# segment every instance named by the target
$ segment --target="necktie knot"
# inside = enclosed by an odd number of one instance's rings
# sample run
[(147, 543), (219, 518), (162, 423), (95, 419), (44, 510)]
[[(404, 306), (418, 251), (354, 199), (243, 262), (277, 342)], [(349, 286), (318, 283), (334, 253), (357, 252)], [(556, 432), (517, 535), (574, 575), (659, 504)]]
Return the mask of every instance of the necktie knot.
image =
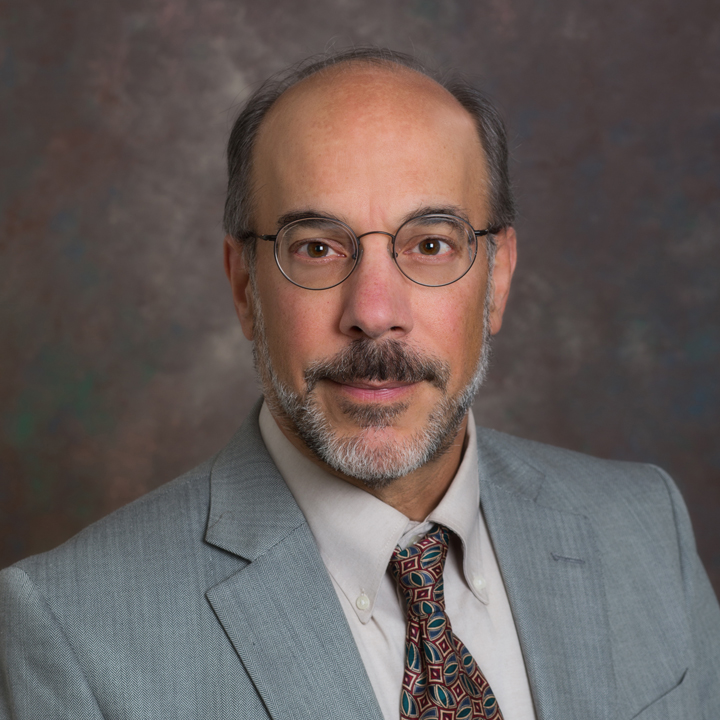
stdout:
[(390, 561), (390, 570), (396, 581), (403, 597), (406, 612), (420, 618), (431, 616), (444, 611), (444, 599), (443, 571), (448, 548), (449, 532), (445, 527), (435, 525), (428, 534), (416, 543), (404, 549), (396, 548)]

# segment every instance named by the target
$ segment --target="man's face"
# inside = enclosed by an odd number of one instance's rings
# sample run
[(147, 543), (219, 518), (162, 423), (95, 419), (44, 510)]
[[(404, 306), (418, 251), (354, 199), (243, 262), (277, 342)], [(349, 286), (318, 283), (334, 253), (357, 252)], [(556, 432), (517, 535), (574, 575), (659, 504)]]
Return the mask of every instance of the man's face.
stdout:
[[(408, 473), (442, 453), (454, 441), (482, 375), (482, 357), (488, 334), (499, 329), (514, 262), (514, 238), (500, 237), (494, 284), (489, 282), (485, 249), (481, 241), (477, 262), (461, 280), (442, 288), (417, 285), (400, 273), (390, 254), (387, 235), (364, 236), (362, 260), (347, 281), (320, 292), (297, 287), (284, 278), (275, 264), (272, 244), (259, 240), (253, 282), (234, 282), (238, 312), (246, 335), (256, 342), (256, 358), (269, 407), (282, 426), (335, 470), (370, 484), (378, 484)], [(405, 218), (422, 211), (461, 215), (477, 230), (488, 226), (486, 161), (472, 119), (449, 94), (431, 81), (412, 72), (353, 66), (310, 78), (287, 92), (270, 112), (259, 133), (254, 159), (255, 232), (274, 235), (286, 217), (299, 213), (319, 214), (341, 219), (359, 235), (372, 231), (395, 233)]]

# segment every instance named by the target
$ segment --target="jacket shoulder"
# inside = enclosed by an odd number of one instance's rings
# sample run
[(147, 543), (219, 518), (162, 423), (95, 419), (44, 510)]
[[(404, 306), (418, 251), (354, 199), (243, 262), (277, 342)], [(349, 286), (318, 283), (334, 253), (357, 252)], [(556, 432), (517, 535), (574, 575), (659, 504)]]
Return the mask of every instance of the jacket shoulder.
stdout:
[(156, 569), (155, 565), (162, 558), (171, 558), (178, 547), (189, 548), (200, 543), (204, 534), (209, 504), (209, 476), (215, 458), (211, 458), (190, 471), (144, 495), (95, 522), (56, 548), (21, 560), (13, 566), (23, 571), (40, 587), (60, 587), (67, 583), (82, 584), (84, 578), (114, 577), (116, 581), (120, 580), (126, 567), (136, 573), (143, 567)]
[(649, 510), (653, 507), (667, 511), (681, 500), (675, 484), (665, 471), (651, 464), (604, 459), (571, 450), (521, 438), (487, 428), (478, 428), (477, 437), (481, 470), (496, 478), (516, 478), (525, 476), (537, 479), (537, 492), (540, 498), (551, 498), (560, 505), (569, 505), (568, 509), (583, 514), (594, 512), (614, 512), (623, 507), (628, 508), (640, 504)]

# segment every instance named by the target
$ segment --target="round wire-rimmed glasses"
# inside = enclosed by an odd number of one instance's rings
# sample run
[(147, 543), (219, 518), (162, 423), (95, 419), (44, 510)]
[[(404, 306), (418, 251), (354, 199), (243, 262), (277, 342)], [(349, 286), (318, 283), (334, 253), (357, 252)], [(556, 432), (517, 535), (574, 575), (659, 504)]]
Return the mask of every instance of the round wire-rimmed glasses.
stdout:
[(309, 217), (288, 222), (274, 235), (259, 235), (251, 233), (246, 236), (274, 242), (274, 255), (279, 270), (293, 284), (309, 290), (324, 290), (337, 286), (348, 278), (360, 262), (363, 251), (360, 239), (368, 235), (382, 234), (390, 238), (389, 250), (400, 272), (411, 281), (423, 286), (439, 287), (451, 284), (462, 278), (472, 267), (477, 256), (478, 244), (477, 238), (498, 233), (500, 228), (493, 227), (483, 230), (476, 230), (464, 219), (449, 214), (429, 214), (410, 218), (393, 234), (382, 231), (370, 231), (357, 236), (349, 226), (335, 218)]

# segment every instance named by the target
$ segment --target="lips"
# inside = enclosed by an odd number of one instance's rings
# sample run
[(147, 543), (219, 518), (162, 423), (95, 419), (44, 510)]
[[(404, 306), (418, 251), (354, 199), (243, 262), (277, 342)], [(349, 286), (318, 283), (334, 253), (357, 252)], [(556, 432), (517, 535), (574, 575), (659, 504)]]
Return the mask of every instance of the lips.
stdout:
[(343, 393), (350, 396), (354, 401), (379, 403), (388, 402), (395, 402), (402, 399), (418, 385), (418, 383), (405, 383), (397, 381), (380, 382), (358, 381), (343, 383), (327, 380), (335, 386)]

